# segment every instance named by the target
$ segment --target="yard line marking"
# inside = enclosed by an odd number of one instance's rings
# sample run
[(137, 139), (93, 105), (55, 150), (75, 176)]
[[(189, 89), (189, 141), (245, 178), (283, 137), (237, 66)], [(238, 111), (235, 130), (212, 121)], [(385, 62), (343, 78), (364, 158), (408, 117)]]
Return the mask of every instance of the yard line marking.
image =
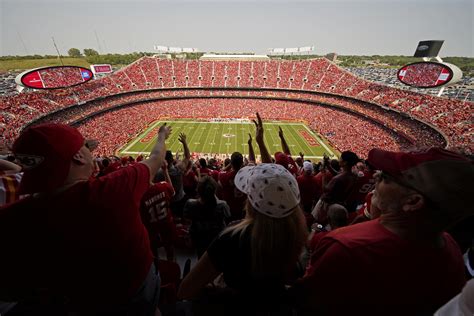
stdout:
[(328, 147), (320, 138), (316, 135), (305, 125), (303, 125), (308, 131), (308, 132), (312, 134), (325, 149), (329, 152), (331, 156), (335, 156), (334, 152), (330, 149)]

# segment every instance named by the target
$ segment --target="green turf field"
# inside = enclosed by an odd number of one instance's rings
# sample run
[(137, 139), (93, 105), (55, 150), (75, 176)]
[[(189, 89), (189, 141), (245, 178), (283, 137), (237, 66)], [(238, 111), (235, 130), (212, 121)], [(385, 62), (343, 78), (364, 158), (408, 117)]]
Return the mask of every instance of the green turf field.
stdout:
[[(187, 141), (191, 152), (204, 153), (230, 154), (236, 150), (246, 155), (248, 154), (248, 133), (252, 134), (254, 149), (257, 156), (259, 155), (258, 147), (255, 142), (255, 125), (251, 122), (204, 122), (182, 121), (157, 121), (136, 138), (126, 145), (119, 151), (119, 155), (129, 155), (136, 156), (140, 154), (148, 154), (151, 150), (154, 144), (159, 126), (165, 122), (172, 127), (172, 134), (166, 142), (167, 146), (173, 153), (182, 152), (182, 145), (178, 140), (179, 133), (182, 132), (187, 135)], [(315, 135), (311, 130), (302, 123), (269, 122), (264, 124), (265, 128), (265, 141), (268, 149), (271, 154), (282, 150), (281, 144), (278, 135), (278, 127), (281, 126), (290, 149), (293, 156), (298, 156), (299, 152), (303, 152), (306, 158), (321, 159), (325, 151), (331, 157), (337, 152), (331, 148)]]

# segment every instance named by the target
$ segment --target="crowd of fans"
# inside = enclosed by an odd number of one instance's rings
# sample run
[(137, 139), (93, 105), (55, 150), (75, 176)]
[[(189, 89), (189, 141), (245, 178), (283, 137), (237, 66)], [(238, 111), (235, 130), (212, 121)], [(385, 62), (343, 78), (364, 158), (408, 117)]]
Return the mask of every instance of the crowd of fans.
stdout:
[[(249, 118), (257, 110), (263, 118), (275, 120), (300, 121), (302, 117), (313, 130), (317, 130), (322, 135), (330, 141), (332, 145), (340, 149), (347, 148), (352, 150), (361, 155), (366, 155), (369, 149), (375, 146), (397, 150), (410, 147), (413, 143), (399, 136), (394, 132), (372, 122), (349, 114), (326, 107), (318, 107), (318, 111), (314, 110), (315, 105), (297, 103), (290, 101), (247, 99), (238, 99), (211, 98), (207, 99), (180, 99), (149, 102), (126, 108), (115, 110), (87, 121), (79, 127), (82, 133), (88, 137), (100, 140), (98, 151), (100, 154), (113, 152), (141, 132), (152, 122), (161, 118), (198, 118), (208, 120), (214, 118), (232, 118), (236, 117)], [(195, 148), (199, 152), (203, 152), (199, 148)]]
[[(0, 175), (3, 191), (10, 199), (0, 211), (2, 249), (8, 254), (1, 262), (0, 311), (9, 315), (153, 315), (176, 315), (345, 315), (349, 313), (371, 315), (430, 315), (444, 305), (437, 315), (450, 315), (443, 309), (456, 308), (472, 314), (472, 281), (465, 281), (474, 277), (473, 210), (469, 205), (474, 171), (471, 160), (441, 148), (409, 152), (410, 143), (380, 126), (329, 107), (300, 104), (296, 113), (294, 101), (243, 99), (210, 98), (206, 99), (180, 99), (150, 102), (109, 112), (86, 121), (78, 131), (68, 126), (47, 123), (30, 128), (15, 141), (12, 151), (13, 163), (0, 159)], [(184, 148), (182, 157), (166, 150), (166, 139), (173, 131), (165, 125), (157, 129), (157, 140), (148, 157), (115, 157), (114, 141), (123, 143), (165, 112), (176, 118), (198, 112), (205, 118), (224, 120), (223, 112), (233, 118), (235, 108), (241, 109), (240, 116), (254, 121), (256, 131), (248, 137), (248, 156), (235, 151), (228, 159), (192, 156), (200, 147), (188, 143), (187, 135), (180, 133), (177, 138)], [(315, 124), (329, 138), (343, 146), (339, 159), (324, 158), (317, 163), (305, 159), (304, 152), (293, 160), (289, 141), (280, 128), (278, 135), (281, 145), (275, 153), (267, 148), (264, 139), (264, 120), (284, 117), (295, 120), (302, 117)], [(199, 260), (192, 268), (175, 264), (175, 248), (186, 248), (197, 253)], [(5, 178), (22, 174), (13, 185), (5, 185)], [(159, 247), (165, 247), (166, 260), (159, 258)], [(99, 138), (100, 147), (90, 138)], [(447, 303), (458, 294), (456, 301)]]
[[(151, 57), (145, 57), (107, 77), (68, 89), (30, 93), (0, 98), (0, 124), (2, 135), (6, 142), (11, 142), (26, 124), (48, 113), (103, 97), (110, 97), (118, 93), (160, 88), (182, 88), (243, 87), (275, 89), (291, 89), (296, 91), (288, 91), (287, 95), (295, 98), (322, 99), (326, 98), (347, 107), (352, 101), (355, 105), (349, 105), (367, 115), (367, 111), (357, 100), (364, 101), (405, 113), (435, 126), (445, 134), (451, 147), (461, 148), (466, 152), (473, 152), (471, 139), (472, 129), (470, 114), (472, 103), (452, 99), (432, 97), (389, 87), (364, 80), (324, 59), (292, 61), (274, 61), (263, 62), (241, 61), (237, 62), (231, 61), (219, 62), (191, 60), (168, 60)], [(207, 91), (201, 94), (212, 96), (233, 93), (237, 94), (245, 92)], [(269, 94), (282, 95), (276, 90), (251, 93), (264, 97)], [(173, 91), (172, 95), (183, 96), (182, 92)], [(186, 91), (184, 97), (197, 92)], [(321, 93), (332, 93), (334, 97), (327, 96)], [(348, 99), (337, 97), (337, 95), (350, 97)], [(397, 124), (402, 132), (406, 128)], [(372, 106), (368, 106), (369, 112), (373, 113)], [(147, 92), (152, 96), (155, 92)]]
[[(142, 115), (146, 117), (135, 123), (141, 128), (143, 122), (149, 122), (160, 117), (195, 118), (202, 118), (206, 119), (218, 117), (234, 118), (246, 116), (257, 108), (262, 108), (261, 112), (269, 118), (280, 120), (301, 120), (300, 112), (309, 113), (304, 116), (306, 123), (311, 124), (312, 128), (331, 140), (334, 146), (341, 148), (345, 147), (344, 129), (337, 133), (325, 126), (334, 122), (334, 116), (341, 112), (333, 111), (329, 112), (313, 111), (315, 105), (285, 101), (272, 100), (270, 104), (275, 104), (275, 108), (266, 106), (264, 100), (252, 100), (252, 97), (293, 98), (302, 97), (297, 94), (292, 95), (281, 91), (275, 91), (271, 93), (259, 91), (242, 92), (237, 90), (233, 91), (217, 92), (196, 90), (198, 91), (156, 91), (148, 93), (132, 94), (99, 100), (79, 106), (75, 106), (46, 117), (42, 121), (47, 121), (72, 123), (97, 112), (112, 109), (119, 105), (157, 98), (202, 97), (211, 97), (215, 98), (220, 96), (235, 97), (245, 97), (250, 99), (198, 99), (176, 100), (175, 104), (184, 104), (184, 106), (175, 107), (173, 102), (169, 101), (158, 108), (159, 116), (152, 114), (156, 112), (145, 111)], [(336, 104), (348, 110), (363, 114), (398, 133), (404, 133), (409, 143), (416, 139), (418, 144), (428, 145), (443, 145), (443, 141), (438, 134), (426, 129), (424, 125), (374, 106), (370, 107), (361, 102), (357, 103), (335, 97), (306, 94), (305, 99), (315, 102), (322, 102), (330, 104)], [(341, 114), (341, 119), (347, 120), (349, 125), (372, 125), (357, 116), (346, 114)], [(117, 124), (122, 121), (120, 115), (127, 112), (117, 111), (113, 116)], [(383, 138), (379, 132), (368, 137), (375, 139), (379, 136)], [(118, 141), (114, 146), (106, 146), (109, 150), (113, 147), (117, 148), (121, 145)], [(360, 153), (370, 145), (354, 150)], [(134, 128), (130, 129), (132, 137), (138, 130)], [(317, 121), (311, 122), (311, 117), (318, 115)], [(133, 124), (133, 120), (129, 116), (128, 120)], [(391, 142), (385, 139), (384, 144)], [(156, 101), (155, 104), (160, 103), (165, 101)], [(379, 127), (372, 132), (382, 129)], [(108, 126), (115, 126), (109, 122)], [(106, 140), (104, 144), (111, 142)]]

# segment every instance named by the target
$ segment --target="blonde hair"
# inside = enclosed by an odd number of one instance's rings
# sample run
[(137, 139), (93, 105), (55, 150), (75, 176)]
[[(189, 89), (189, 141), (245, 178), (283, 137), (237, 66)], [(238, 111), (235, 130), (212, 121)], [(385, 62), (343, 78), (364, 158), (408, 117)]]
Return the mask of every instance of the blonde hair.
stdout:
[(239, 223), (226, 229), (224, 233), (228, 232), (234, 235), (239, 234), (242, 238), (247, 229), (251, 229), (251, 271), (254, 277), (261, 278), (268, 278), (268, 277), (285, 280), (289, 273), (292, 272), (295, 265), (307, 239), (308, 233), (304, 216), (300, 207), (296, 206), (290, 214), (283, 218), (273, 218), (259, 212), (254, 209), (251, 204), (247, 201), (246, 208), (247, 217)]

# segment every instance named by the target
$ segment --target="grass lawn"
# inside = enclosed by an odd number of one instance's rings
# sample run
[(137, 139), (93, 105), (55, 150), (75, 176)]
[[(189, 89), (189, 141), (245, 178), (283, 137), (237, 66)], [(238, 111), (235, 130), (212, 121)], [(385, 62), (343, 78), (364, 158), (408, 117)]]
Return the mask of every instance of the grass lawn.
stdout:
[[(60, 66), (61, 64), (59, 58), (54, 58), (50, 59), (42, 59), (6, 60), (0, 60), (0, 71), (17, 70), (26, 70), (34, 68), (50, 66)], [(64, 65), (81, 66), (89, 69), (90, 65), (84, 58), (76, 58), (64, 57), (62, 58)]]
[[(206, 154), (230, 154), (235, 151), (238, 151), (245, 155), (248, 155), (248, 133), (251, 133), (253, 138), (255, 137), (255, 125), (251, 122), (204, 122), (182, 121), (157, 121), (150, 125), (144, 132), (127, 144), (119, 151), (119, 155), (127, 155), (136, 156), (140, 154), (148, 154), (151, 150), (155, 141), (159, 126), (165, 122), (172, 127), (172, 134), (166, 143), (168, 148), (175, 154), (177, 151), (182, 152), (182, 145), (178, 140), (179, 133), (182, 132), (186, 134), (189, 147), (191, 152)], [(281, 126), (290, 149), (293, 156), (297, 157), (299, 152), (303, 152), (306, 158), (315, 160), (322, 159), (324, 151), (332, 158), (337, 151), (327, 145), (307, 127), (303, 123), (275, 122), (264, 123), (265, 129), (265, 141), (268, 149), (271, 154), (282, 150), (281, 144), (278, 135), (278, 127)], [(253, 143), (256, 156), (260, 155), (254, 138)]]

